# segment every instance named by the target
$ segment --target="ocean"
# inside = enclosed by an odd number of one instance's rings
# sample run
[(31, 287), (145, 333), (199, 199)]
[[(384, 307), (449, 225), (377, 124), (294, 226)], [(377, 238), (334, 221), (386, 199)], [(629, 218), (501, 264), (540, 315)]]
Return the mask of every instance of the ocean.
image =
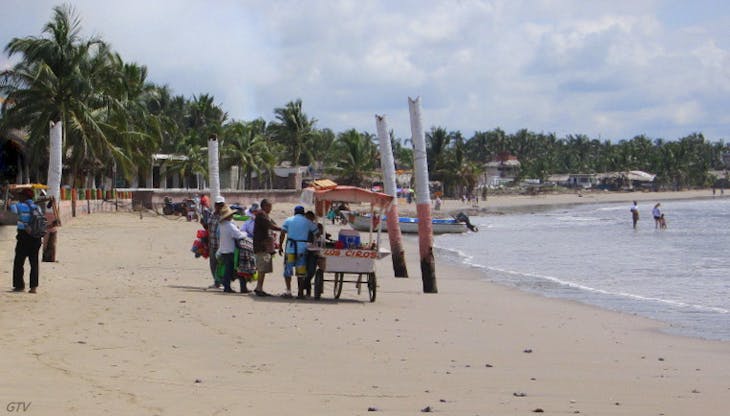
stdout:
[(715, 340), (730, 340), (730, 198), (662, 201), (661, 206), (667, 220), (667, 230), (656, 230), (651, 213), (654, 203), (639, 203), (640, 218), (637, 228), (633, 230), (629, 203), (591, 204), (527, 211), (522, 207), (511, 213), (470, 218), (481, 230), (477, 233), (435, 236), (434, 244), (438, 265), (439, 261), (465, 264), (483, 271), (483, 280), (505, 285), (549, 297), (569, 299), (612, 310), (644, 316), (667, 323), (667, 332)]

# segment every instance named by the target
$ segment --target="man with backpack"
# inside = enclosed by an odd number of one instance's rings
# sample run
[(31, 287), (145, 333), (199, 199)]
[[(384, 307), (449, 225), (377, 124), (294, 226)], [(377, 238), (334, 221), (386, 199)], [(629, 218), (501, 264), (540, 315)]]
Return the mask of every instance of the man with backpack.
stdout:
[(11, 205), (11, 211), (18, 215), (16, 243), (13, 270), (13, 292), (19, 292), (25, 290), (24, 273), (24, 265), (26, 257), (29, 261), (30, 265), (30, 288), (29, 293), (36, 293), (39, 280), (39, 250), (41, 246), (43, 234), (45, 234), (45, 218), (39, 206), (33, 202), (34, 190), (29, 188), (22, 191), (22, 195), (26, 200), (15, 203)]

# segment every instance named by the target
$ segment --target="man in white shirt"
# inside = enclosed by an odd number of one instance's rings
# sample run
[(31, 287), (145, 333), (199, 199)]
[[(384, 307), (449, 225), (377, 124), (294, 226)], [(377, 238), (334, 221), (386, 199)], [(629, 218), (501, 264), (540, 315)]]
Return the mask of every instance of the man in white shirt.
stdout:
[[(235, 292), (231, 288), (231, 281), (235, 272), (234, 255), (236, 240), (246, 237), (245, 233), (242, 233), (231, 219), (236, 212), (226, 205), (220, 210), (219, 241), (219, 247), (216, 253), (216, 257), (220, 259), (224, 266), (224, 273), (222, 281), (224, 292), (229, 293)], [(240, 289), (241, 293), (248, 293), (245, 279), (240, 279)]]

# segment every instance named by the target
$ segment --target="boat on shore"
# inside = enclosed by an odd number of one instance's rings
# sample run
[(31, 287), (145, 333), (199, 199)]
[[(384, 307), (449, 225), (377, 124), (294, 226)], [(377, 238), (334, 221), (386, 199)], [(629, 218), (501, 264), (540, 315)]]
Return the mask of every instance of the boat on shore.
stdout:
[[(470, 223), (467, 216), (462, 213), (455, 218), (436, 218), (432, 219), (432, 229), (434, 234), (459, 233), (465, 233), (467, 230), (478, 231), (478, 229)], [(367, 214), (364, 215), (351, 212), (348, 217), (351, 227), (356, 230), (361, 231), (369, 231), (372, 223), (372, 216)], [(399, 217), (399, 225), (402, 233), (418, 233), (418, 218), (410, 217)], [(381, 218), (382, 224), (382, 230), (387, 232), (387, 225), (385, 216)], [(377, 228), (377, 225), (372, 228)]]

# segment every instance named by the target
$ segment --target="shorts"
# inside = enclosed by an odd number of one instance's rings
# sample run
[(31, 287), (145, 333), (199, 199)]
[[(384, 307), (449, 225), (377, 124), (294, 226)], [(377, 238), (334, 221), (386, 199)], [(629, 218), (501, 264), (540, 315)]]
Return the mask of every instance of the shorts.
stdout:
[(284, 277), (286, 278), (293, 277), (295, 270), (298, 277), (305, 277), (307, 273), (307, 258), (305, 253), (300, 254), (290, 253), (285, 253)]
[(273, 272), (273, 268), (272, 255), (268, 253), (264, 252), (255, 253), (256, 263), (256, 270), (260, 273), (269, 273)]

